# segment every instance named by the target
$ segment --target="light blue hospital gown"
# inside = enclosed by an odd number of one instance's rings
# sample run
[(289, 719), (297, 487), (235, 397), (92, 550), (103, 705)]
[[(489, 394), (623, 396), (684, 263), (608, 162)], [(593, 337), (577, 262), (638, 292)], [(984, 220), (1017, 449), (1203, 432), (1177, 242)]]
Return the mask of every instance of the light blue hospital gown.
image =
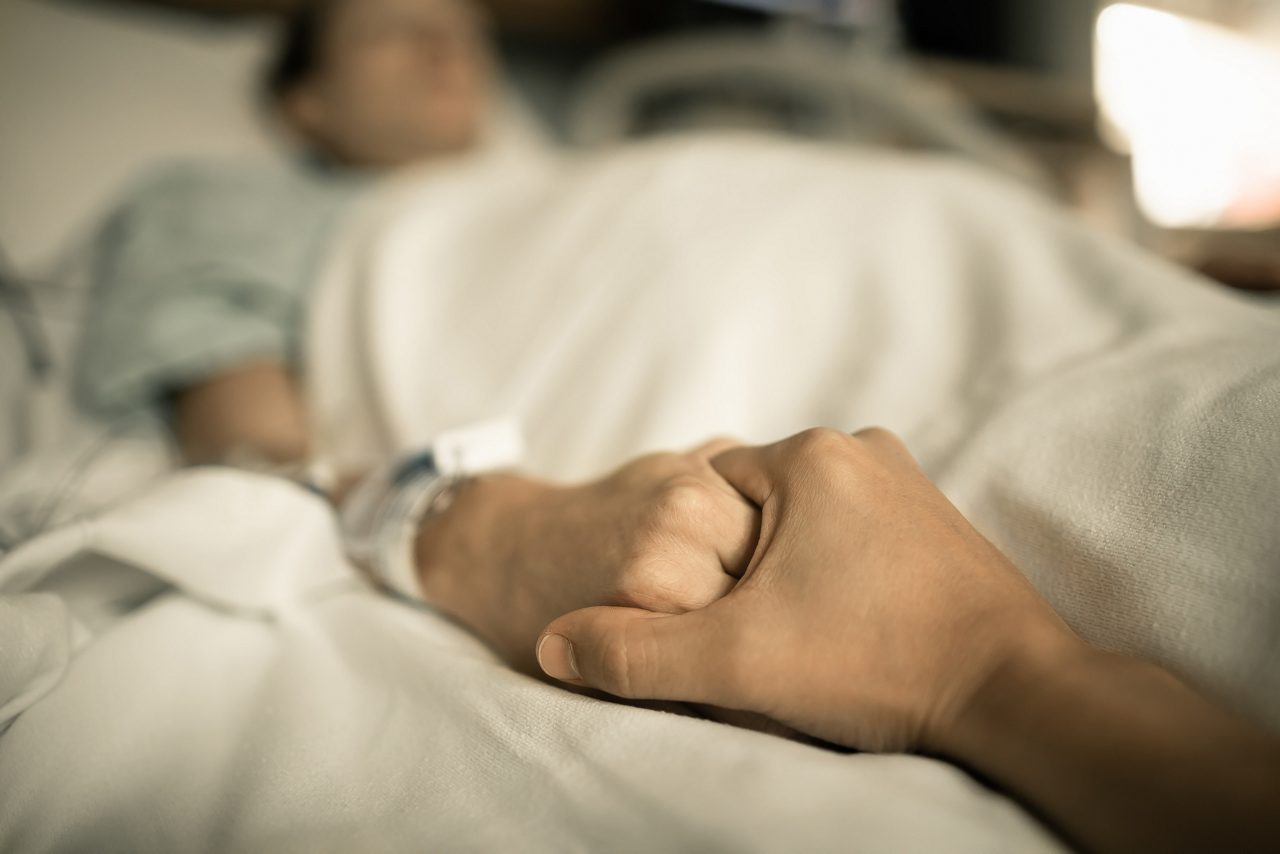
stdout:
[(89, 409), (105, 414), (120, 414), (152, 405), (169, 393), (248, 361), (270, 358), (292, 363), (297, 360), (309, 286), (343, 210), (368, 182), (367, 176), (306, 163), (179, 163), (153, 171), (137, 184), (111, 216), (97, 238), (95, 273), (77, 379), (77, 396)]

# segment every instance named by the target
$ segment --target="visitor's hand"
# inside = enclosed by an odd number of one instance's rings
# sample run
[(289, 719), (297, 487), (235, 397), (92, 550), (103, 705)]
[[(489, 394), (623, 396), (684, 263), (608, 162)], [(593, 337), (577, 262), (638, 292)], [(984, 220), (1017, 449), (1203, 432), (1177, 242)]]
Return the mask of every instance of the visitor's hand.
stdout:
[(423, 528), (418, 541), (419, 573), (427, 600), (458, 617), (517, 669), (541, 675), (532, 653), (541, 628), (558, 615), (591, 605), (629, 606), (656, 613), (676, 614), (705, 606), (727, 594), (743, 571), (755, 545), (760, 514), (710, 466), (709, 457), (733, 444), (720, 440), (686, 453), (655, 454), (641, 458), (600, 480), (577, 486), (555, 486), (510, 475), (484, 476), (464, 487), (453, 507)]
[[(624, 697), (692, 701), (763, 714), (816, 737), (855, 748), (878, 751), (938, 747), (986, 679), (1016, 657), (1067, 654), (1082, 645), (1010, 562), (972, 527), (924, 475), (899, 439), (880, 429), (852, 435), (814, 429), (768, 447), (730, 449), (711, 459), (711, 466), (763, 511), (759, 542), (741, 581), (724, 598), (685, 614), (657, 613), (637, 607), (591, 607), (564, 615), (547, 625), (536, 652), (546, 674)], [(708, 584), (698, 598), (710, 600), (715, 591)]]

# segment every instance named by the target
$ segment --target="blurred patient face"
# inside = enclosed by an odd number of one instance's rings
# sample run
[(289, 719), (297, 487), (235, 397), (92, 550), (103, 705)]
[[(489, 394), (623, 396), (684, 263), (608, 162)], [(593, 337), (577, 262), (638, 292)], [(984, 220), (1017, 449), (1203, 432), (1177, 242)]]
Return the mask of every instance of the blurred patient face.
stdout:
[(364, 166), (395, 167), (437, 154), (465, 149), (478, 139), (485, 114), (490, 72), (488, 56), (478, 15), (465, 0), (338, 0), (328, 25), (318, 36), (316, 69), (283, 96), (282, 105), (291, 124), (311, 142), (341, 160)]

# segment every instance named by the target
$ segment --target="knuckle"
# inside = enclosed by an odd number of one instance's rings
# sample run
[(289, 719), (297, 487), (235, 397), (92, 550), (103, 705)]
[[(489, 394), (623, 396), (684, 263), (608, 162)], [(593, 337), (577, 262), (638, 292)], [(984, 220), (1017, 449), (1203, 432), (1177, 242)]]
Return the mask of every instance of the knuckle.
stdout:
[(829, 462), (833, 457), (847, 454), (852, 443), (849, 436), (835, 429), (820, 427), (806, 430), (796, 435), (792, 441), (792, 452), (799, 461), (812, 465)]
[(622, 697), (629, 698), (633, 696), (633, 683), (631, 669), (633, 660), (632, 645), (626, 633), (610, 637), (602, 646), (599, 661), (601, 687), (613, 694)]
[(676, 613), (687, 611), (708, 603), (716, 597), (709, 597), (699, 589), (697, 574), (689, 567), (682, 567), (672, 560), (655, 559), (628, 562), (619, 574), (615, 592), (616, 599), (624, 604), (655, 612)]
[(666, 575), (661, 564), (642, 555), (638, 555), (622, 564), (617, 576), (617, 592), (620, 598), (634, 604), (640, 604), (652, 599), (656, 590), (661, 588)]
[(903, 452), (907, 450), (905, 444), (897, 434), (888, 429), (881, 426), (871, 426), (858, 431), (853, 435), (858, 439), (873, 446), (888, 447)]
[(676, 475), (666, 481), (660, 488), (653, 506), (655, 514), (661, 522), (680, 524), (703, 519), (714, 511), (716, 504), (716, 497), (705, 483), (693, 475)]
[(876, 425), (872, 425), (856, 431), (853, 435), (860, 439), (873, 440), (883, 439), (887, 437), (896, 439), (896, 435), (891, 431), (883, 426)]

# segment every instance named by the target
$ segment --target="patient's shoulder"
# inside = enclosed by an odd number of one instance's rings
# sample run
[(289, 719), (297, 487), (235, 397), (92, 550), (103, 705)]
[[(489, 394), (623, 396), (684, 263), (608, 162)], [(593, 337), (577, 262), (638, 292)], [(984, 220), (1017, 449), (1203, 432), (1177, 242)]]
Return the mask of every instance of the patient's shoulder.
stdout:
[(319, 229), (348, 200), (356, 184), (340, 175), (334, 177), (308, 165), (283, 159), (176, 160), (156, 164), (138, 175), (109, 211), (98, 235), (113, 242), (142, 237), (148, 242), (194, 241), (211, 247), (236, 244), (283, 231), (304, 235)]
[(302, 192), (321, 179), (308, 175), (304, 168), (283, 159), (186, 159), (161, 162), (145, 169), (131, 183), (119, 201), (119, 208), (159, 207), (170, 208), (194, 205), (240, 206), (258, 204), (270, 197)]

